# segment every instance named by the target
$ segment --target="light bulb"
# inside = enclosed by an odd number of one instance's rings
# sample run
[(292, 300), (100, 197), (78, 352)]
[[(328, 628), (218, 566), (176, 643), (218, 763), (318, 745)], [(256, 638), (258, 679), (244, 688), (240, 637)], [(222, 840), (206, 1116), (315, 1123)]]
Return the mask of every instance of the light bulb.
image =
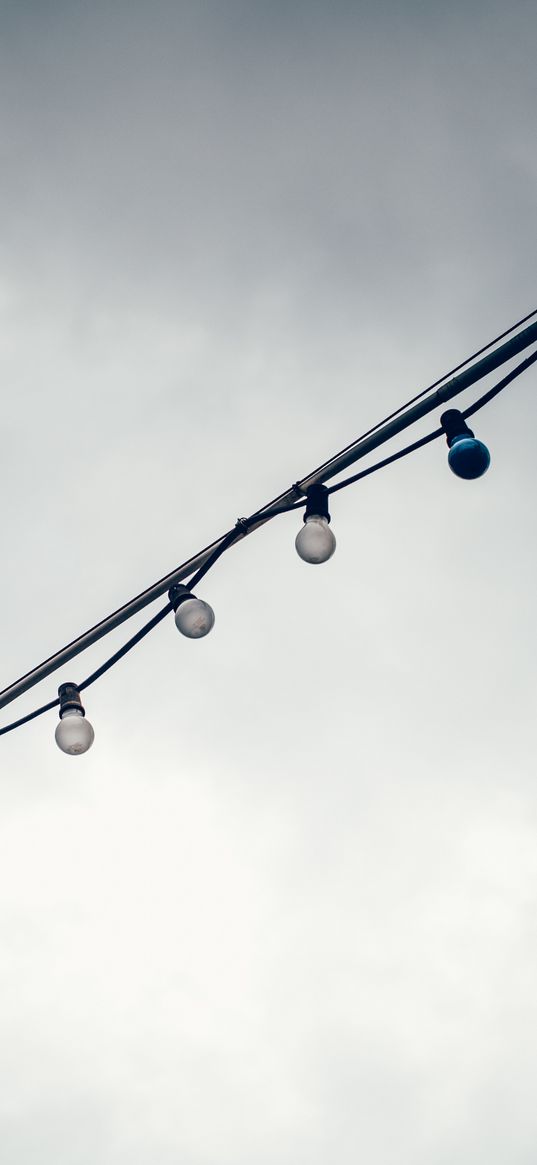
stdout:
[(197, 639), (205, 636), (211, 631), (215, 621), (215, 613), (208, 603), (191, 595), (182, 599), (177, 608), (175, 614), (175, 622), (178, 629), (183, 635), (192, 639)]
[(476, 479), (484, 474), (490, 466), (490, 452), (484, 443), (477, 439), (467, 424), (463, 414), (459, 410), (449, 409), (440, 418), (449, 449), (448, 458), (448, 463), (453, 473), (462, 478), (468, 480)]
[(59, 748), (68, 755), (77, 755), (87, 752), (94, 740), (94, 731), (92, 725), (85, 717), (82, 709), (70, 707), (66, 709), (63, 713), (55, 731), (55, 738)]
[(463, 434), (454, 437), (448, 453), (448, 462), (451, 469), (458, 477), (468, 480), (476, 479), (484, 474), (489, 467), (491, 459), (489, 451), (484, 443), (472, 436)]
[(313, 514), (306, 517), (302, 528), (296, 537), (295, 544), (298, 555), (302, 560), (311, 564), (320, 564), (330, 559), (336, 549), (336, 540), (329, 524), (328, 517)]

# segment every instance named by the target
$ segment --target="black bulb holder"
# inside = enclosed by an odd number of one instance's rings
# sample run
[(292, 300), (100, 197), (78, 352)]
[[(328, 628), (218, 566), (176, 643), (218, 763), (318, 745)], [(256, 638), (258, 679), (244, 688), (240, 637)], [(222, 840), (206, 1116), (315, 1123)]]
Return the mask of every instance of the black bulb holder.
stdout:
[(309, 518), (314, 516), (324, 518), (330, 523), (331, 519), (328, 507), (328, 490), (326, 486), (322, 484), (314, 484), (307, 489), (306, 494), (307, 501), (304, 516), (304, 522)]
[(175, 612), (184, 601), (196, 597), (188, 587), (183, 584), (173, 584), (168, 593), (168, 596)]
[(456, 439), (462, 437), (474, 438), (475, 434), (469, 427), (466, 422), (463, 415), (459, 410), (452, 409), (446, 411), (441, 415), (440, 420), (443, 429), (446, 435), (447, 444), (450, 448)]
[(77, 685), (73, 683), (64, 683), (59, 686), (58, 693), (60, 704), (59, 714), (61, 719), (67, 710), (76, 710), (83, 716), (85, 716), (85, 710), (82, 704), (80, 697), (79, 689)]

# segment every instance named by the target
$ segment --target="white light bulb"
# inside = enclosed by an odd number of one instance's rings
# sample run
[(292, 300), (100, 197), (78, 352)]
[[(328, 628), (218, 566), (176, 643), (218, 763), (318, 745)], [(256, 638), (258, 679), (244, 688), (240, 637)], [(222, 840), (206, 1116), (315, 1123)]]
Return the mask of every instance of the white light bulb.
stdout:
[(214, 612), (208, 603), (192, 596), (183, 600), (177, 608), (175, 615), (175, 622), (178, 629), (185, 636), (194, 639), (203, 637), (209, 633), (214, 625), (215, 619)]
[(55, 735), (56, 742), (61, 750), (68, 755), (77, 755), (87, 752), (94, 740), (94, 731), (92, 725), (85, 717), (81, 711), (75, 708), (69, 708), (63, 714), (56, 728)]
[(303, 526), (296, 537), (295, 546), (299, 557), (306, 562), (313, 564), (319, 564), (328, 560), (334, 553), (336, 546), (336, 540), (326, 517), (311, 515), (306, 518)]

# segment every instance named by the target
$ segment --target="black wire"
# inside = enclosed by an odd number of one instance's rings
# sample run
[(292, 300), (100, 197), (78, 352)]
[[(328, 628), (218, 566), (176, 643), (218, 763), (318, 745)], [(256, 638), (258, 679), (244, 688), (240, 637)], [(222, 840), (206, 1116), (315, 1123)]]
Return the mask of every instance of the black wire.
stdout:
[(445, 381), (502, 340), (537, 314), (537, 309), (534, 310), (514, 324), (461, 363), (456, 366), (436, 381), (426, 389), (421, 391), (404, 405), (403, 405), (384, 421), (379, 423), (372, 431), (376, 431), (381, 425), (392, 419), (425, 395), (429, 392), (433, 390)]
[[(283, 507), (258, 511), (248, 518), (239, 520), (234, 528), (227, 533), (199, 570), (193, 575), (188, 584), (188, 589), (193, 589), (228, 548), (249, 530), (250, 526), (261, 520), (270, 520), (279, 514), (303, 507), (306, 503), (306, 498)], [(85, 690), (120, 660), (172, 611), (173, 605), (170, 601), (115, 653), (78, 686), (79, 691)], [(328, 495), (333, 494), (405, 457), (441, 436), (445, 430), (439, 428), (380, 461), (328, 488)], [(519, 364), (468, 408), (461, 413), (465, 420), (479, 411), (537, 360), (537, 350)], [(10, 732), (58, 706), (60, 702), (58, 697), (18, 720), (0, 729), (0, 736)], [(502, 335), (500, 339), (519, 325), (515, 325)], [(477, 356), (486, 349), (481, 349)], [(444, 378), (435, 383), (440, 384)]]
[[(433, 390), (496, 344), (537, 314), (537, 309), (534, 310), (499, 335), (430, 385), (421, 391), (386, 417), (353, 441), (336, 455), (338, 457), (344, 454), (398, 415)], [(335, 458), (331, 458), (310, 474), (309, 477), (318, 476)]]
[(87, 688), (103, 675), (117, 662), (121, 659), (135, 646), (155, 627), (156, 627), (173, 608), (172, 604), (170, 601), (130, 639), (107, 660), (78, 686), (79, 692)]
[[(443, 435), (444, 430), (440, 428), (431, 432), (423, 437), (386, 458), (347, 478), (328, 489), (328, 495), (335, 493), (381, 469), (399, 460)], [(528, 357), (517, 366), (468, 408), (461, 412), (465, 419), (475, 414), (488, 403), (537, 360), (537, 350)]]
[(499, 382), (484, 394), (472, 405), (463, 411), (463, 416), (467, 418), (473, 415), (486, 405), (520, 374), (537, 361), (537, 350), (518, 365)]
[(379, 462), (375, 463), (364, 470), (347, 478), (328, 489), (328, 494), (331, 495), (391, 464), (403, 458), (409, 454), (431, 442), (435, 439), (442, 435), (444, 429), (440, 428), (430, 433)]
[[(234, 528), (228, 532), (204, 564), (191, 578), (187, 585), (189, 590), (193, 590), (227, 549), (245, 533), (250, 526), (261, 519), (270, 520), (277, 515), (299, 509), (306, 504), (306, 498), (299, 502), (270, 510), (258, 511), (246, 519), (240, 519)], [(84, 681), (79, 686), (79, 691), (83, 691), (103, 675), (145, 637), (154, 627), (158, 625), (173, 608), (171, 601), (162, 609), (113, 655)], [(328, 494), (334, 493), (401, 459), (436, 439), (444, 433), (440, 427), (388, 457), (328, 489)], [(518, 365), (498, 383), (461, 414), (466, 418), (474, 414), (537, 360), (537, 349), (533, 354)], [(23, 722), (58, 704), (58, 700), (26, 718)]]
[(248, 519), (244, 519), (248, 527), (263, 519), (270, 519), (279, 515), (301, 508), (307, 504), (307, 498), (303, 497), (296, 501), (285, 506), (263, 509), (252, 515)]
[[(266, 511), (258, 511), (247, 519), (242, 519), (222, 540), (218, 547), (213, 551), (204, 564), (189, 581), (187, 589), (193, 589), (228, 548), (247, 531), (250, 525), (262, 518), (269, 520), (281, 513), (285, 513), (295, 508), (299, 509), (307, 503), (305, 499), (288, 506)], [(81, 683), (77, 685), (80, 692), (86, 689), (99, 679), (118, 662), (159, 624), (174, 608), (170, 602), (145, 624), (120, 648)], [(59, 697), (20, 719), (0, 729), (1, 736), (21, 726), (58, 706), (60, 702)]]
[[(122, 658), (138, 643), (173, 609), (172, 604), (169, 603), (149, 621), (117, 651), (97, 669), (92, 673), (78, 686), (78, 690), (82, 691), (87, 688), (103, 675), (117, 662)], [(46, 704), (19, 720), (4, 727), (0, 728), (0, 736), (59, 706), (61, 700), (57, 698)]]
[(186, 585), (191, 591), (199, 583), (225, 551), (241, 536), (242, 532), (238, 525), (226, 534), (213, 552), (209, 556), (206, 561), (202, 566), (191, 578)]
[(200, 569), (192, 576), (187, 585), (189, 590), (193, 590), (226, 550), (241, 537), (248, 533), (251, 527), (257, 522), (268, 521), (279, 515), (301, 508), (307, 504), (307, 499), (303, 498), (288, 505), (260, 510), (246, 518), (239, 519), (234, 528), (228, 532)]
[[(340, 452), (345, 453), (391, 420), (457, 372), (537, 314), (535, 309), (452, 369), (364, 433)], [(265, 509), (258, 511), (247, 519), (240, 520), (236, 527), (225, 536), (210, 554), (205, 564), (191, 579), (190, 586), (197, 585), (221, 554), (257, 521), (268, 520), (278, 514), (287, 512), (306, 504), (306, 499), (300, 499), (285, 507), (279, 506), (272, 508), (270, 503)], [(376, 467), (371, 467), (346, 480), (350, 484), (374, 472)], [(377, 467), (381, 468), (406, 455), (404, 451), (400, 452), (380, 462)], [(324, 468), (332, 462), (331, 458), (309, 476), (319, 476)], [(423, 441), (407, 447), (409, 453), (427, 442)], [(18, 721), (15, 725), (0, 729), (0, 735), (15, 726), (20, 726)], [(328, 492), (334, 492), (343, 487), (344, 483), (340, 483)], [(40, 714), (39, 709), (27, 719)], [(492, 395), (501, 389), (492, 390)], [(140, 641), (135, 636), (135, 642)], [(48, 704), (43, 710), (48, 710)]]
[[(292, 505), (264, 513), (259, 512), (248, 519), (241, 519), (234, 528), (225, 535), (218, 547), (213, 551), (204, 564), (192, 577), (187, 584), (188, 590), (193, 590), (221, 556), (244, 532), (243, 523), (246, 529), (253, 522), (261, 517), (271, 518), (279, 514), (306, 504), (306, 500), (296, 505)], [(169, 602), (115, 653), (78, 686), (79, 691), (83, 691), (103, 675), (117, 662), (121, 659), (173, 610), (173, 604)]]
[(55, 707), (59, 706), (59, 698), (56, 699), (44, 705), (18, 720), (4, 727), (0, 728), (0, 735), (5, 734), (23, 725), (36, 718)]

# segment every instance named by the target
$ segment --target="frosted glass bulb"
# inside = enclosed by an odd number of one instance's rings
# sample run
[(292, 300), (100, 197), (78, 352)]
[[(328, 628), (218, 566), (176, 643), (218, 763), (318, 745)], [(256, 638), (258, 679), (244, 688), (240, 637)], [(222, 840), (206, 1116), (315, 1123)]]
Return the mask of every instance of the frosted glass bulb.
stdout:
[(178, 629), (185, 636), (194, 639), (203, 637), (209, 633), (214, 625), (215, 619), (214, 612), (208, 603), (192, 596), (180, 602), (175, 614), (175, 622)]
[(92, 726), (80, 710), (72, 708), (65, 711), (56, 728), (55, 735), (56, 742), (61, 750), (68, 755), (77, 755), (87, 752), (94, 740), (94, 731)]
[(303, 526), (296, 537), (295, 546), (299, 557), (306, 562), (313, 564), (319, 564), (328, 560), (334, 553), (336, 546), (336, 540), (326, 517), (312, 515), (306, 518)]

